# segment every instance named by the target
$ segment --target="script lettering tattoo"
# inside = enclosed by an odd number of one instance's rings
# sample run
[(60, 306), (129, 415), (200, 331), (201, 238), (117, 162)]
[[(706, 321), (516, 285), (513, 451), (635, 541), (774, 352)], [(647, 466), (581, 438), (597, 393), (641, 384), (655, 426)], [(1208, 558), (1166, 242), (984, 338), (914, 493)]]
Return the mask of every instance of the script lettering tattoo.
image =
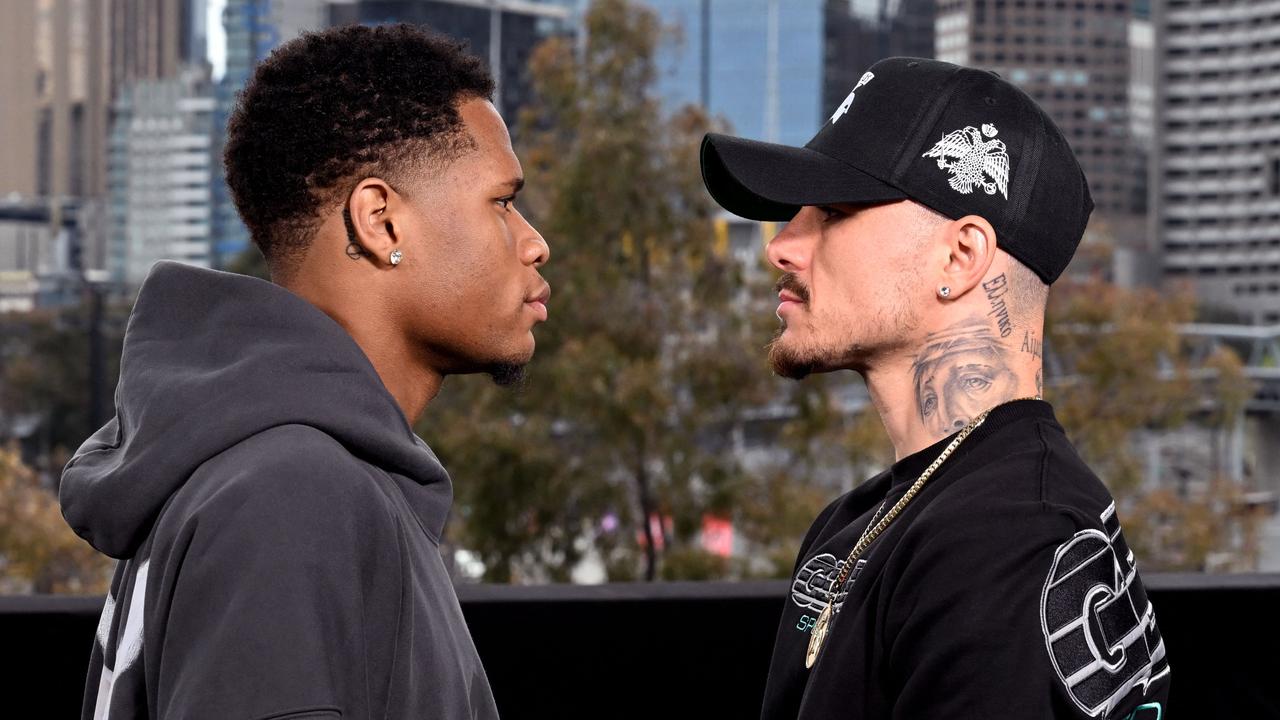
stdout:
[(1008, 283), (1005, 274), (1001, 274), (982, 284), (992, 308), (988, 315), (996, 318), (1001, 338), (1010, 336), (1012, 330), (1012, 323), (1010, 319), (1008, 308), (1003, 298), (1008, 292)]
[(947, 330), (927, 335), (924, 347), (913, 363), (914, 384), (921, 421), (929, 432), (940, 438), (958, 430), (983, 411), (1014, 396), (1018, 381), (1008, 357), (1009, 351), (999, 341), (986, 321), (974, 317)]
[(1031, 354), (1035, 359), (1041, 359), (1042, 355), (1042, 342), (1035, 334), (1029, 330), (1025, 330), (1021, 348), (1021, 351)]

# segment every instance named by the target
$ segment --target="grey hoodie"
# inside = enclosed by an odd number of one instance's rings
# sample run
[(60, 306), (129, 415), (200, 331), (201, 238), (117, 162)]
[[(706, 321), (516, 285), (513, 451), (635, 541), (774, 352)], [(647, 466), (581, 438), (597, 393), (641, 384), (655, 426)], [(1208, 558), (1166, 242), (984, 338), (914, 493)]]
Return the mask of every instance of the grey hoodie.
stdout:
[(74, 530), (97, 549), (119, 560), (93, 648), (82, 718), (133, 718), (497, 718), (492, 695), (439, 552), (439, 540), (452, 499), (451, 481), (430, 448), (416, 436), (364, 353), (345, 330), (316, 307), (279, 286), (249, 277), (162, 262), (154, 266), (137, 297), (125, 338), (114, 418), (85, 441), (63, 471), (60, 495), (64, 517)]

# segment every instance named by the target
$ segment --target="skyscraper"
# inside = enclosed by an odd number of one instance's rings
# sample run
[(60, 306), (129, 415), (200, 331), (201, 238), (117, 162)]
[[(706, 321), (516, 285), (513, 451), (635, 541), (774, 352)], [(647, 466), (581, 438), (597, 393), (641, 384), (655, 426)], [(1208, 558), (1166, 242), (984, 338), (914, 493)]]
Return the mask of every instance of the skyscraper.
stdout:
[[(938, 59), (994, 71), (1030, 94), (1062, 129), (1086, 173), (1096, 208), (1095, 215), (1118, 221), (1142, 212), (1144, 203), (1129, 127), (1129, 26), (1134, 0), (1091, 2), (1055, 0), (939, 0), (936, 21), (936, 55)], [(1122, 240), (1142, 242), (1141, 236)]]
[(134, 79), (155, 79), (172, 76), (176, 73), (181, 62), (191, 62), (197, 53), (203, 58), (204, 49), (195, 47), (191, 30), (194, 26), (194, 11), (204, 6), (200, 0), (116, 0), (110, 3), (94, 3), (110, 6), (111, 76), (113, 85), (117, 87)]
[(137, 287), (157, 259), (173, 259), (201, 266), (210, 266), (212, 155), (215, 103), (206, 67), (192, 67), (173, 78), (130, 82), (115, 102), (108, 167), (110, 171), (108, 251), (107, 268), (113, 281)]
[(903, 56), (933, 58), (935, 0), (826, 0), (824, 9), (825, 25), (825, 42), (823, 108), (834, 108), (842, 101), (869, 66), (886, 57)]
[(824, 121), (824, 0), (735, 0), (643, 0), (659, 14), (662, 23), (679, 31), (660, 46), (658, 58), (658, 91), (669, 109), (693, 103), (727, 119), (736, 135), (803, 146)]
[(111, 102), (129, 82), (142, 78), (154, 79), (175, 74), (184, 58), (203, 61), (204, 50), (195, 32), (185, 32), (184, 24), (203, 11), (203, 0), (12, 0), (5, 4), (6, 16), (0, 31), (0, 138), (5, 143), (6, 161), (0, 173), (0, 196), (14, 193), (51, 203), (50, 223), (60, 225), (64, 210), (74, 206), (86, 219), (81, 237), (86, 246), (74, 255), (89, 268), (100, 268), (106, 262), (100, 220), (106, 191), (106, 162)]
[(0, 140), (5, 152), (5, 161), (0, 164), (0, 197), (10, 194), (33, 196), (36, 191), (37, 159), (36, 152), (37, 114), (37, 81), (35, 43), (36, 5), (32, 2), (18, 2), (9, 8), (5, 22), (0, 23), (0, 126)]
[(1234, 0), (1209, 3), (1198, 0), (1171, 0), (1152, 4), (1147, 34), (1153, 41), (1154, 68), (1152, 130), (1152, 224), (1164, 255), (1165, 277), (1191, 281), (1201, 303), (1254, 322), (1280, 323), (1280, 75), (1276, 71), (1280, 56), (1280, 20), (1273, 4)]

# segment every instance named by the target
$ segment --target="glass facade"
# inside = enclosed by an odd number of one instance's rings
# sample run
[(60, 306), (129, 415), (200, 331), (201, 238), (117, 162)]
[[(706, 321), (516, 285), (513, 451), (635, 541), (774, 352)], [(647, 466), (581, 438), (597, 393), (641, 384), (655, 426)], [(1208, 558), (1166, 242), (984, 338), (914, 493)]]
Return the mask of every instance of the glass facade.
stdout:
[(658, 92), (669, 110), (685, 104), (696, 104), (727, 120), (734, 135), (803, 146), (821, 126), (823, 118), (824, 21), (822, 0), (681, 0), (646, 0), (671, 30), (658, 47)]

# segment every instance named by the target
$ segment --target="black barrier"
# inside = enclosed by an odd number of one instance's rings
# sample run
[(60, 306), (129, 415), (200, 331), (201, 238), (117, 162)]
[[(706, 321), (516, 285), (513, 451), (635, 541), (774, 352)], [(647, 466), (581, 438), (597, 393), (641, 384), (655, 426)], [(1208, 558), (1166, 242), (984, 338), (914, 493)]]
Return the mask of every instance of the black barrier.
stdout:
[[(755, 718), (758, 714), (769, 654), (787, 588), (786, 582), (674, 583), (528, 587), (461, 586), (458, 594), (505, 720), (595, 718)], [(1152, 575), (1146, 580), (1167, 645), (1173, 676), (1168, 720), (1223, 718), (1280, 718), (1280, 685), (1271, 676), (1276, 663), (1269, 655), (1279, 636), (1275, 614), (1280, 605), (1280, 575)], [(0, 637), (4, 637), (4, 718), (75, 718), (78, 714), (88, 656), (101, 605), (101, 598), (0, 597)]]

